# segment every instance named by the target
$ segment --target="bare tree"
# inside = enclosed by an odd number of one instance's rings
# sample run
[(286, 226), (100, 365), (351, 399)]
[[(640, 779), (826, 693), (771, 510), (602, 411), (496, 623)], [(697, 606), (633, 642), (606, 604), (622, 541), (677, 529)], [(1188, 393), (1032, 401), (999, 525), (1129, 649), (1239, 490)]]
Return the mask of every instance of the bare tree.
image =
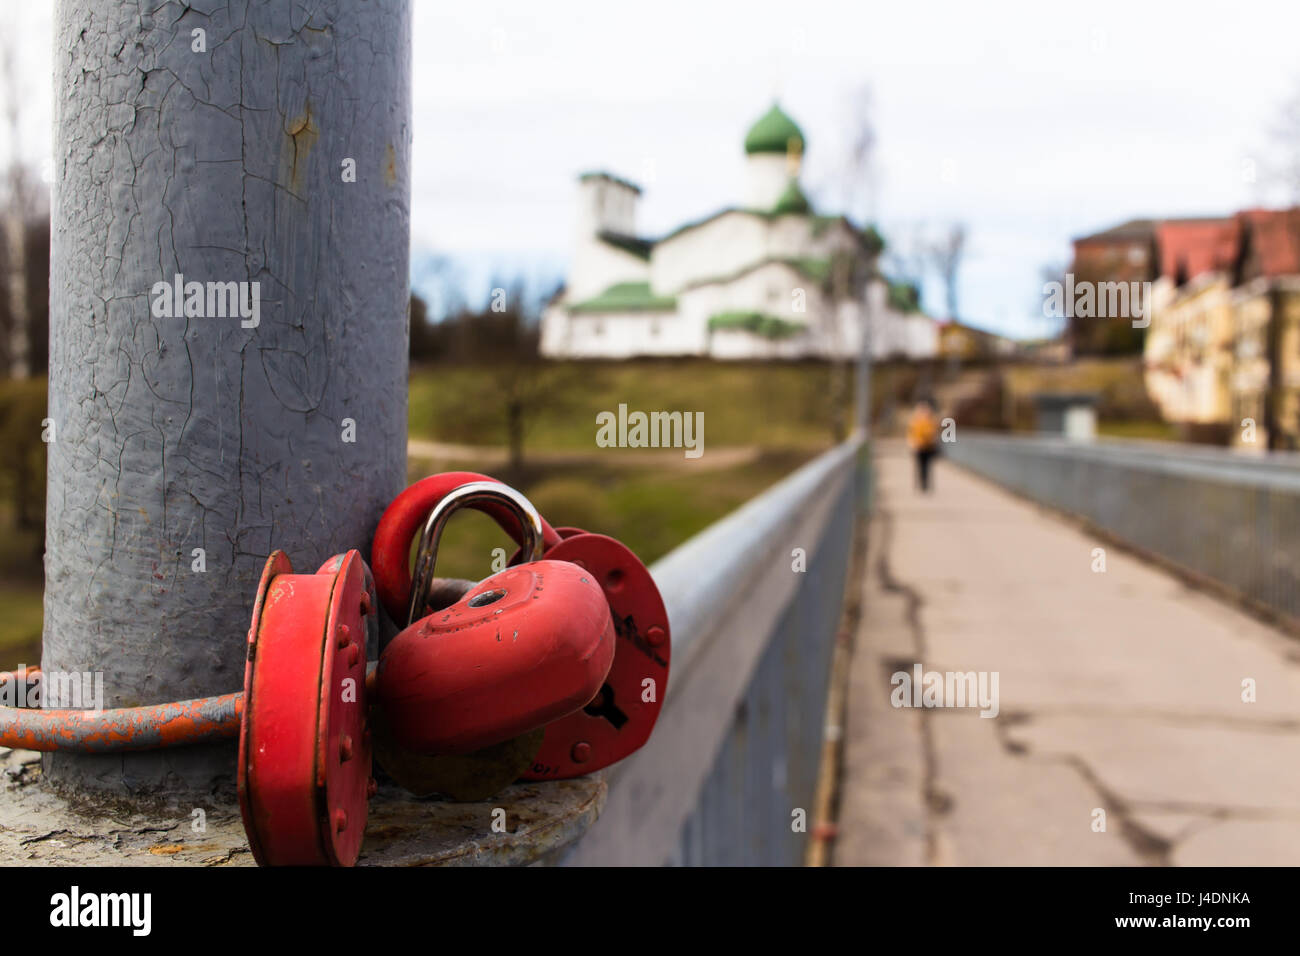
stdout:
[(914, 227), (909, 230), (900, 229), (891, 231), (891, 239), (885, 254), (886, 267), (891, 279), (914, 286), (918, 291), (923, 288), (929, 267), (928, 243), (920, 229)]
[(1065, 277), (1068, 266), (1060, 260), (1041, 264), (1039, 271), (1039, 287), (1035, 290), (1034, 309), (1042, 318), (1044, 336), (1050, 338), (1068, 334), (1072, 317), (1071, 303), (1065, 303), (1062, 315), (1052, 315), (1047, 310), (1043, 287), (1056, 282), (1062, 289), (1065, 285)]
[(14, 379), (28, 378), (30, 372), (30, 311), (28, 299), (26, 245), (27, 226), (37, 211), (36, 178), (24, 162), (20, 150), (22, 106), (25, 99), (18, 60), (19, 30), (0, 35), (0, 95), (4, 103), (3, 119), (10, 149), (5, 177), (3, 220), (6, 274), (3, 278), (3, 291), (7, 298), (9, 323), (6, 346), (8, 373)]
[(868, 85), (862, 85), (853, 90), (848, 97), (844, 127), (848, 132), (841, 183), (844, 215), (860, 217), (862, 223), (874, 219), (876, 191), (875, 153), (877, 137), (873, 120), (874, 106), (872, 91)]
[(958, 317), (958, 289), (960, 268), (966, 245), (967, 229), (963, 223), (953, 223), (942, 236), (932, 242), (929, 247), (929, 259), (936, 273), (944, 285), (948, 318), (955, 321)]
[(464, 274), (451, 256), (440, 251), (424, 255), (412, 268), (412, 285), (425, 290), (429, 316), (432, 321), (439, 321), (465, 309)]
[(1300, 204), (1300, 83), (1297, 89), (1282, 106), (1271, 130), (1272, 138), (1276, 146), (1277, 161), (1275, 167), (1268, 171), (1269, 176), (1279, 188), (1284, 190), (1288, 201)]
[(463, 382), (448, 415), (439, 421), (440, 431), (455, 438), (474, 441), (489, 433), (502, 436), (508, 448), (508, 474), (518, 476), (524, 467), (526, 436), (542, 415), (564, 413), (601, 376), (598, 368), (578, 363), (556, 363), (545, 361), (539, 354), (540, 314), (546, 302), (553, 297), (552, 284), (545, 280), (531, 284), (522, 275), (509, 281), (497, 277), (482, 311), (467, 311), (438, 323), (443, 340), (438, 356), (459, 365), (473, 367), (475, 373)]
[[(874, 106), (871, 88), (864, 84), (850, 91), (846, 99), (843, 127), (848, 133), (839, 178), (843, 214), (851, 220), (866, 225), (873, 218), (875, 210), (875, 178), (874, 155), (877, 138), (873, 121)], [(831, 322), (833, 348), (830, 369), (831, 418), (830, 427), (833, 439), (840, 442), (848, 433), (849, 379), (840, 333), (841, 327), (837, 315)], [(874, 271), (876, 252), (865, 258), (855, 255), (837, 255), (832, 258), (831, 293), (835, 303), (861, 296), (866, 279)], [(870, 332), (864, 325), (868, 320), (864, 312), (861, 340), (867, 342)]]

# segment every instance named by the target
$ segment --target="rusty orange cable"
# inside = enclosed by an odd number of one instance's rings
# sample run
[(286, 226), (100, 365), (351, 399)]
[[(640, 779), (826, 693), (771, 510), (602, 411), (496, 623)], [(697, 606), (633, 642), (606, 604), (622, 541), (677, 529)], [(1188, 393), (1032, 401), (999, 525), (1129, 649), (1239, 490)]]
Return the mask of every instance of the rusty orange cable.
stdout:
[[(44, 709), (0, 706), (0, 746), (18, 749), (91, 753), (107, 753), (164, 748), (238, 737), (244, 709), (244, 696), (241, 691), (218, 696), (128, 708), (101, 710)], [(41, 677), (39, 668), (30, 667), (18, 672), (0, 671), (0, 687), (16, 679), (34, 683)], [(376, 681), (375, 667), (372, 663), (367, 670), (367, 689), (373, 693)]]
[[(96, 711), (0, 707), (0, 746), (39, 751), (68, 751), (84, 753), (105, 753), (154, 749), (238, 737), (244, 704), (242, 691), (213, 697), (135, 707)], [(15, 675), (0, 672), (0, 681)]]

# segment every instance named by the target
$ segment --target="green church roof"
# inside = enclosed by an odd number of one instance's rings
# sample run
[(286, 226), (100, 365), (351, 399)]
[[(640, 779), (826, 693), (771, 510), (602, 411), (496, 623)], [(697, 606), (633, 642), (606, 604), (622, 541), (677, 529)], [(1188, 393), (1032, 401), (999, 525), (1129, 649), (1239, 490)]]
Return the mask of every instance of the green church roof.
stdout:
[(640, 311), (662, 312), (676, 310), (676, 301), (674, 297), (654, 295), (648, 282), (623, 282), (611, 286), (594, 298), (572, 305), (571, 311), (577, 313), (610, 313)]
[(733, 311), (712, 315), (707, 323), (710, 332), (728, 329), (737, 329), (750, 332), (765, 338), (777, 340), (791, 337), (806, 331), (808, 326), (763, 313), (757, 312)]
[(802, 132), (792, 119), (781, 110), (775, 103), (750, 129), (745, 139), (745, 150), (747, 154), (764, 153), (773, 153), (786, 154), (792, 147), (801, 154), (806, 146)]
[(807, 214), (811, 213), (811, 204), (799, 186), (796, 180), (791, 179), (786, 189), (777, 201), (772, 210), (773, 214), (784, 214), (788, 213)]

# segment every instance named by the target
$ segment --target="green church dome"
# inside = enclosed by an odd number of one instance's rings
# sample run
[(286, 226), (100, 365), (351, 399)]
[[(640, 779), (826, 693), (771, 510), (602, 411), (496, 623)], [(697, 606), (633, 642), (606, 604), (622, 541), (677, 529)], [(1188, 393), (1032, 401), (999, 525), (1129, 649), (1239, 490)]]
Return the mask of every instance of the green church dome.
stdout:
[(791, 179), (786, 189), (776, 203), (772, 211), (775, 214), (795, 213), (800, 214), (809, 214), (812, 210), (810, 202), (799, 186), (796, 180)]
[(802, 153), (806, 145), (802, 132), (792, 119), (781, 110), (775, 103), (750, 129), (745, 139), (745, 150), (747, 154), (764, 153), (775, 153), (786, 154), (793, 147), (796, 152)]

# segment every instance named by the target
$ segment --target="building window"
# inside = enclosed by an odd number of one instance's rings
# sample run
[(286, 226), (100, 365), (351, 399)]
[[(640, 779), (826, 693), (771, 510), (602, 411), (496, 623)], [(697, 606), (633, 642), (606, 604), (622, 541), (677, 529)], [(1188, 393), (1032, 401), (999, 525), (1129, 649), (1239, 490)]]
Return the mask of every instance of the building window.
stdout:
[(661, 328), (660, 327), (660, 323), (658, 319), (652, 319), (650, 325), (650, 334), (655, 337), (659, 336)]
[(604, 322), (598, 319), (594, 324), (593, 329), (593, 335), (600, 336), (604, 334)]

